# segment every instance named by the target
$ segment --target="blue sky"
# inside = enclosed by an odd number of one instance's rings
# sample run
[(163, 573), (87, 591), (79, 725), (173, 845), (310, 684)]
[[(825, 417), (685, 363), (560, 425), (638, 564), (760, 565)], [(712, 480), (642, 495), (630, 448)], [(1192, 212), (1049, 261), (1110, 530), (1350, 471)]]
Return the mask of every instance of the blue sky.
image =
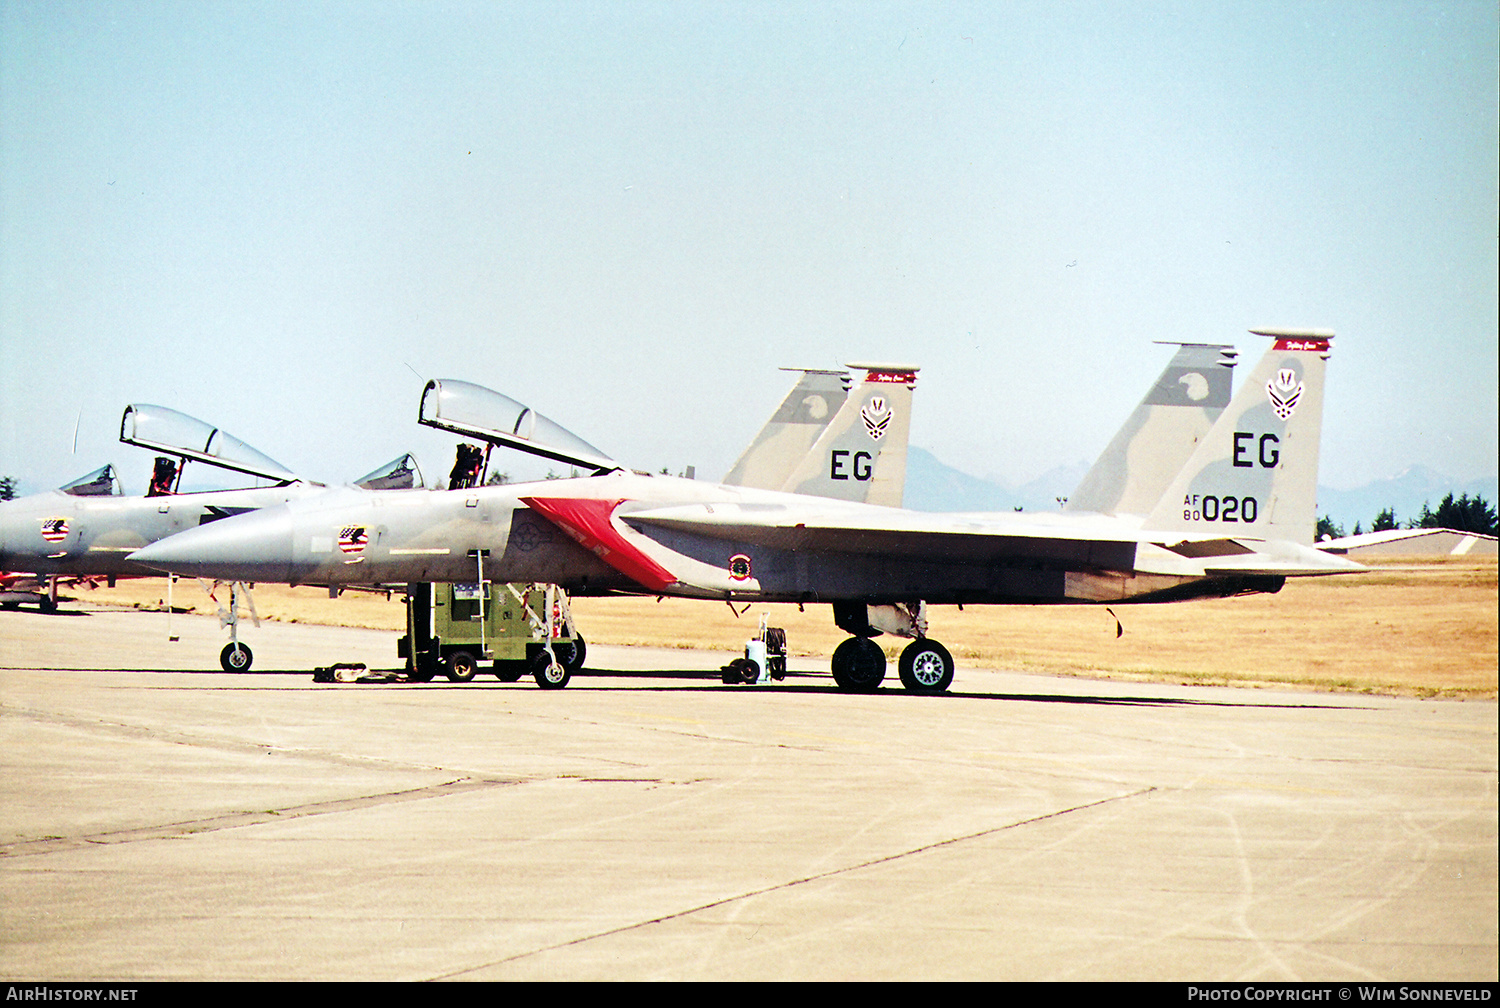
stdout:
[(959, 469), (1018, 480), (1095, 457), (1171, 353), (1152, 340), (1230, 341), (1249, 364), (1265, 349), (1253, 326), (1334, 328), (1321, 481), (1349, 488), (1419, 462), (1463, 480), (1497, 470), (1497, 11), (1492, 2), (593, 3), (0, 2), (0, 472), (37, 491), (115, 461), (132, 492), (143, 491), (150, 457), (115, 440), (126, 403), (158, 403), (210, 420), (313, 479), (350, 480), (402, 451), (415, 450), (431, 480), (447, 471), (454, 439), (413, 422), (425, 378), (465, 378), (519, 397), (631, 466), (721, 476), (791, 384), (777, 368), (873, 359), (921, 364), (911, 440)]

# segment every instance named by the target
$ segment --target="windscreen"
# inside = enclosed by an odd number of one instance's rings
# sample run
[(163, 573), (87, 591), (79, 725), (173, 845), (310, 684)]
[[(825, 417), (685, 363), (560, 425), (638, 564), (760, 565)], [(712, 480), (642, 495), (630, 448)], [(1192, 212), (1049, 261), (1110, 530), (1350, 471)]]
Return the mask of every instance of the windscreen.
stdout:
[(84, 497), (107, 496), (121, 496), (122, 490), (111, 464), (103, 467), (60, 487), (61, 492), (71, 495)]
[(355, 481), (355, 485), (368, 490), (409, 489), (422, 486), (422, 477), (414, 457), (409, 453), (377, 469)]

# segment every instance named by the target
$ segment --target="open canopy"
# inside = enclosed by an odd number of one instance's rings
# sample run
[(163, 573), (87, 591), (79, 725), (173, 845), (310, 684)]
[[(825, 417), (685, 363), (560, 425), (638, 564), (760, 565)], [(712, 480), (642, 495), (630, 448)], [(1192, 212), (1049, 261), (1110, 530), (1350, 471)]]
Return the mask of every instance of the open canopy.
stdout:
[(238, 439), (209, 424), (169, 408), (145, 404), (127, 405), (122, 416), (120, 440), (125, 443), (269, 480), (282, 485), (298, 481), (302, 478)]
[(475, 384), (451, 379), (430, 380), (424, 389), (419, 410), (419, 423), (493, 444), (602, 472), (619, 468), (619, 464), (600, 451), (559, 425), (505, 395)]

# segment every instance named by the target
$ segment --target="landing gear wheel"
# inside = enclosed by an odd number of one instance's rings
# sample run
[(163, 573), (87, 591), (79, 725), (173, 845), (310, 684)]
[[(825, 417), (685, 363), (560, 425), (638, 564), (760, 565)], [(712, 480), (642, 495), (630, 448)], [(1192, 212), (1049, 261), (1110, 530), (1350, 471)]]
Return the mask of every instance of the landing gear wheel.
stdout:
[(954, 672), (954, 665), (950, 654), (939, 642), (919, 637), (904, 649), (899, 660), (899, 673), (902, 684), (908, 692), (929, 694), (945, 692), (951, 684)]
[(538, 686), (544, 689), (560, 689), (567, 685), (571, 675), (571, 670), (560, 661), (562, 655), (558, 655), (559, 661), (554, 662), (549, 654), (544, 649), (532, 660), (533, 674)]
[(454, 682), (471, 682), (477, 673), (477, 666), (474, 658), (468, 652), (455, 652), (449, 656), (446, 663), (445, 674), (447, 678)]
[(247, 671), (252, 665), (252, 652), (245, 644), (231, 642), (221, 652), (220, 659), (222, 668), (227, 672), (235, 673)]
[(852, 637), (840, 644), (833, 653), (831, 663), (833, 676), (840, 689), (849, 692), (873, 692), (879, 687), (885, 676), (886, 660), (882, 649), (868, 637)]

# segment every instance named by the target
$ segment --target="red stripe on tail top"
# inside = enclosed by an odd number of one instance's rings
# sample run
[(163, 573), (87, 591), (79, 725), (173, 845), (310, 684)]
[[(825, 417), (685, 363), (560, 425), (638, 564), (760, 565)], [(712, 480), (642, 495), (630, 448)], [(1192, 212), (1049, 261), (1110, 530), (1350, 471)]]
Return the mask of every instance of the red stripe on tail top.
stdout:
[(677, 578), (625, 539), (612, 520), (613, 512), (624, 500), (523, 497), (522, 502), (545, 517), (606, 563), (651, 591), (660, 592), (676, 582)]
[(1278, 351), (1307, 351), (1328, 352), (1331, 343), (1328, 339), (1314, 338), (1288, 338), (1280, 338), (1273, 348)]

